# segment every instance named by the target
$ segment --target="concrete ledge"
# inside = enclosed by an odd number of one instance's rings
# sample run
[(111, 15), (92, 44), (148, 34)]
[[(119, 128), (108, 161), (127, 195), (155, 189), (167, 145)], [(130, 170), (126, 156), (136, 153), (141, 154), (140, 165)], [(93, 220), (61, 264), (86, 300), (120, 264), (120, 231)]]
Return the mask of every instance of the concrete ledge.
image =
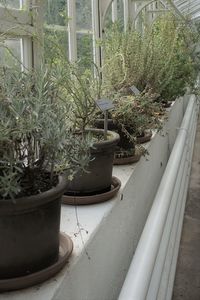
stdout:
[(69, 263), (57, 276), (38, 286), (19, 291), (1, 294), (0, 300), (37, 300), (113, 300), (117, 298), (142, 231), (167, 162), (177, 134), (177, 128), (180, 126), (183, 116), (187, 99), (179, 98), (168, 111), (168, 118), (161, 133), (154, 133), (152, 140), (145, 145), (150, 155), (141, 158), (138, 163), (127, 166), (118, 166), (114, 167), (114, 175), (118, 177), (122, 183), (121, 190), (115, 198), (107, 202), (99, 204), (80, 207), (76, 207), (64, 205), (62, 208), (61, 230), (71, 236), (74, 243), (74, 251)]

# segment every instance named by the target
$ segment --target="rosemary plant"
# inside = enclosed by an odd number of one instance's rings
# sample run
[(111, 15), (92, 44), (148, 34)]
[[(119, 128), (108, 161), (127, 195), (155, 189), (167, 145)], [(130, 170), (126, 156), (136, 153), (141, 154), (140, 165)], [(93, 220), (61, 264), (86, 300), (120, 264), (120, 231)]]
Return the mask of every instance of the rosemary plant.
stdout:
[(107, 91), (111, 90), (114, 91), (125, 90), (134, 84), (140, 91), (151, 89), (154, 93), (158, 93), (160, 101), (174, 100), (178, 96), (184, 94), (186, 86), (193, 86), (197, 75), (195, 67), (195, 63), (192, 55), (193, 51), (191, 45), (194, 44), (195, 34), (188, 25), (170, 13), (160, 17), (148, 28), (141, 34), (131, 29), (124, 33), (115, 25), (105, 35), (103, 43), (104, 50), (103, 83)]
[(65, 70), (62, 76), (62, 81), (63, 89), (66, 99), (66, 103), (71, 103), (71, 120), (76, 131), (81, 133), (85, 133), (85, 129), (91, 124), (94, 117), (95, 117), (96, 105), (95, 100), (99, 99), (101, 95), (102, 88), (101, 87), (101, 82), (100, 75), (96, 67), (97, 75), (96, 77), (94, 77), (92, 69), (93, 68), (84, 70), (79, 66), (79, 63), (73, 64), (69, 63), (66, 67), (66, 72)]

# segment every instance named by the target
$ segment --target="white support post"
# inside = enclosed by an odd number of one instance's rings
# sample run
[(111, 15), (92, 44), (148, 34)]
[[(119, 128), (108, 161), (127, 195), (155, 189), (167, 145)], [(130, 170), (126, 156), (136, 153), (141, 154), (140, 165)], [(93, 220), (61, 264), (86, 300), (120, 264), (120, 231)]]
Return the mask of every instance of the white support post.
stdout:
[(92, 21), (93, 39), (93, 59), (95, 64), (99, 67), (101, 67), (101, 48), (98, 44), (98, 40), (102, 39), (101, 38), (101, 9), (99, 4), (99, 0), (91, 0), (92, 6)]
[[(142, 23), (142, 19), (141, 14), (140, 12), (138, 16), (137, 14), (137, 17), (135, 21), (135, 26), (136, 30), (142, 34), (143, 27)], [(136, 12), (140, 7), (141, 3), (136, 3)]]
[(123, 0), (124, 12), (124, 31), (126, 31), (128, 27), (129, 21), (129, 0)]
[(32, 69), (33, 65), (33, 47), (32, 38), (28, 37), (25, 37), (20, 39), (21, 57), (22, 67), (22, 71), (27, 71), (31, 69)]
[(117, 0), (113, 0), (112, 3), (112, 22), (116, 22), (118, 18), (117, 9)]
[[(155, 11), (156, 9), (156, 3), (154, 3), (156, 2), (152, 3), (152, 10)], [(154, 11), (152, 14), (152, 23), (154, 19), (156, 17), (156, 13)]]
[(42, 65), (44, 58), (44, 41), (43, 26), (44, 6), (44, 1), (42, 0), (32, 0), (32, 6), (33, 20), (32, 18), (33, 25), (35, 29), (35, 36), (33, 36), (33, 66), (34, 68), (38, 68)]
[(135, 1), (131, 1), (130, 6), (130, 12), (129, 16), (131, 24), (132, 24), (132, 29), (135, 29), (135, 17), (136, 9), (136, 5)]
[[(31, 37), (25, 37), (20, 39), (21, 55), (22, 67), (22, 71), (26, 71), (32, 69), (33, 67), (33, 42)], [(29, 12), (30, 10), (31, 0), (20, 0), (20, 9), (22, 9), (25, 7)]]
[(69, 59), (71, 62), (75, 62), (77, 59), (77, 46), (76, 27), (76, 4), (74, 0), (69, 0), (67, 1), (68, 7), (68, 19), (69, 17), (68, 26), (68, 33), (69, 51)]
[(148, 27), (151, 23), (151, 16), (150, 9), (151, 9), (150, 5), (147, 5), (144, 9), (145, 15), (144, 20), (145, 18), (145, 25), (144, 23), (145, 27)]

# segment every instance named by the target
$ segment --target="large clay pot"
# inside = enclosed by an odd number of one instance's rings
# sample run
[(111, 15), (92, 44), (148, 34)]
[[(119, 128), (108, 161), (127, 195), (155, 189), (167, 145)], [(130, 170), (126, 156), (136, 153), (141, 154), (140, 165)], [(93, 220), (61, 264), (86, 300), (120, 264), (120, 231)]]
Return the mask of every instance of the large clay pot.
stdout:
[(64, 177), (59, 177), (59, 182), (57, 186), (47, 191), (40, 194), (28, 197), (19, 198), (14, 201), (12, 200), (0, 200), (0, 272), (0, 279), (5, 279), (27, 275), (31, 273), (39, 271), (47, 267), (58, 260), (59, 246), (60, 216), (61, 204), (61, 197), (66, 187), (66, 181)]

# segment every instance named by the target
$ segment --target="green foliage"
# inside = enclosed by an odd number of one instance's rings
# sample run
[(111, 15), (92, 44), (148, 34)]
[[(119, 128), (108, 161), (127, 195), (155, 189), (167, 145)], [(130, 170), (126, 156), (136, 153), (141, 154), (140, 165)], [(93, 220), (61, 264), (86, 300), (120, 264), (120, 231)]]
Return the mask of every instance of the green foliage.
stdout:
[(72, 121), (74, 125), (73, 128), (79, 132), (85, 133), (85, 128), (92, 122), (90, 121), (94, 118), (96, 107), (95, 100), (99, 99), (101, 94), (101, 85), (100, 74), (94, 78), (92, 67), (89, 69), (81, 68), (81, 63), (72, 64), (68, 63), (63, 69), (62, 78), (62, 84), (66, 99), (66, 103), (71, 103), (71, 112), (70, 116)]
[(105, 80), (104, 84), (106, 89), (117, 91), (135, 85), (142, 91), (145, 89), (151, 89), (155, 92), (160, 94), (160, 100), (172, 100), (185, 92), (185, 87), (194, 84), (196, 78), (196, 74), (192, 57), (192, 50), (190, 46), (194, 39), (194, 33), (188, 26), (176, 17), (171, 14), (165, 15), (157, 19), (150, 28), (145, 31), (143, 36), (133, 30), (129, 30), (125, 33), (120, 31), (116, 25), (106, 33), (103, 44), (104, 48), (104, 56), (103, 77)]
[(90, 29), (91, 31), (92, 25), (92, 14), (91, 1), (89, 0), (76, 0), (76, 12), (77, 28), (80, 29)]
[[(1, 73), (0, 82), (0, 198), (13, 198), (18, 196), (25, 189), (34, 186), (37, 175), (50, 171), (52, 184), (54, 175), (64, 170), (70, 170), (71, 175), (81, 167), (82, 169), (88, 163), (89, 159), (88, 150), (90, 145), (88, 140), (79, 138), (75, 140), (71, 124), (68, 118), (71, 110), (70, 103), (64, 103), (62, 96), (63, 94), (60, 84), (60, 74), (58, 70), (49, 70), (43, 67), (40, 71), (28, 73), (15, 72), (11, 70), (2, 69)], [(22, 182), (27, 184), (22, 186)], [(35, 192), (41, 192), (41, 189)]]
[(82, 34), (77, 34), (77, 47), (79, 66), (80, 64), (81, 68), (87, 69), (91, 69), (91, 63), (93, 59), (92, 40), (92, 35), (83, 33), (85, 34), (80, 33)]
[(67, 18), (66, 11), (66, 0), (58, 0), (56, 1), (49, 0), (45, 1), (45, 7), (44, 11), (46, 12), (45, 19), (48, 25), (49, 24), (66, 25)]
[(125, 32), (121, 31), (119, 24), (115, 23), (112, 28), (105, 33), (105, 37), (103, 43), (102, 42), (103, 50), (104, 63), (103, 68), (103, 74), (105, 89), (109, 91), (111, 90), (118, 91), (123, 88), (129, 87), (138, 81), (138, 77), (140, 73), (138, 69), (138, 63), (141, 59), (141, 37), (137, 32), (133, 31), (129, 31)]
[[(58, 25), (50, 26), (45, 25), (44, 30), (44, 57), (46, 63), (51, 65), (53, 64), (62, 66), (68, 59), (68, 35), (66, 27), (56, 26)], [(77, 33), (77, 51), (79, 64), (82, 68), (86, 69), (91, 68), (91, 62), (93, 58), (92, 45), (92, 35), (88, 33)]]
[(160, 17), (153, 25), (150, 32), (146, 32), (145, 41), (148, 45), (143, 48), (147, 49), (145, 56), (147, 58), (144, 71), (145, 76), (141, 77), (138, 84), (142, 87), (148, 86), (152, 87), (154, 91), (158, 92), (161, 95), (160, 100), (174, 100), (176, 97), (184, 94), (186, 86), (193, 85), (196, 79), (196, 74), (193, 61), (191, 56), (192, 50), (190, 46), (193, 41), (194, 34), (184, 22), (173, 15), (170, 14), (163, 17)]
[(54, 64), (55, 65), (61, 65), (67, 60), (68, 56), (68, 35), (67, 30), (60, 30), (57, 26), (53, 26), (51, 27), (44, 27), (44, 55), (45, 63), (49, 64), (50, 65)]
[(119, 129), (120, 128), (124, 132), (129, 139), (134, 141), (136, 137), (142, 135), (146, 129), (154, 128), (158, 128), (162, 125), (160, 121), (157, 117), (157, 114), (160, 110), (159, 104), (155, 102), (156, 97), (157, 99), (157, 94), (153, 94), (148, 91), (148, 92), (136, 96), (130, 95), (124, 96), (116, 95), (114, 100), (115, 108), (112, 113), (112, 118)]
[(0, 5), (5, 6), (3, 7), (8, 7), (6, 6), (14, 8), (19, 8), (20, 6), (20, 1), (18, 0), (0, 0)]

